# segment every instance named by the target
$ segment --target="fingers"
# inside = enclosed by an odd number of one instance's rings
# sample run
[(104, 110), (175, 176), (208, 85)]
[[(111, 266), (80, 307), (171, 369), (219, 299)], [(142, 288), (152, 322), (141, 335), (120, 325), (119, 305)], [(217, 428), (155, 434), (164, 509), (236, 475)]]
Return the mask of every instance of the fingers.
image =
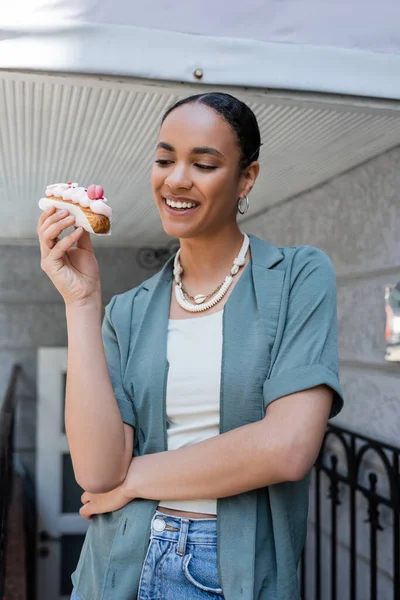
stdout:
[(66, 209), (61, 210), (57, 210), (55, 206), (52, 206), (43, 211), (38, 221), (37, 232), (39, 236), (52, 224), (57, 222), (57, 221), (70, 215)]
[(38, 229), (42, 258), (43, 260), (58, 242), (58, 237), (62, 231), (73, 225), (75, 222), (75, 217), (68, 214), (68, 212), (64, 210), (64, 211), (55, 212), (52, 206), (48, 213), (46, 211), (39, 220)]
[(77, 247), (91, 252), (93, 253), (94, 252), (89, 232), (85, 230), (83, 230), (82, 234), (79, 239), (77, 243)]
[(53, 239), (69, 226), (75, 222), (75, 216), (69, 215), (66, 211), (62, 211), (49, 217), (43, 224), (40, 229), (40, 234), (42, 238), (46, 241)]
[[(46, 257), (49, 252), (59, 243), (59, 236), (62, 231), (75, 223), (75, 217), (68, 214), (68, 211), (64, 210), (56, 212), (56, 208), (53, 206), (45, 210), (40, 217), (38, 223), (37, 231), (41, 243), (42, 259)], [(90, 235), (84, 228), (79, 236), (74, 239), (80, 249), (84, 249), (90, 252), (94, 253)], [(76, 231), (79, 229), (75, 226)]]
[(38, 226), (37, 231), (39, 234), (39, 229), (40, 227), (47, 218), (54, 213), (55, 213), (56, 209), (54, 206), (51, 206), (41, 213), (41, 215), (38, 221)]
[(61, 240), (57, 242), (51, 251), (51, 255), (54, 260), (58, 260), (62, 258), (67, 251), (72, 247), (74, 243), (78, 241), (84, 230), (80, 227), (75, 230), (70, 234)]
[(83, 504), (79, 511), (80, 515), (85, 519), (89, 520), (93, 517), (92, 516), (90, 512), (90, 508), (89, 504), (90, 500), (90, 495), (88, 492), (84, 492), (81, 497), (81, 501)]
[(80, 508), (79, 512), (81, 516), (82, 517), (87, 520), (90, 520), (92, 517), (89, 513), (86, 505), (85, 505)]

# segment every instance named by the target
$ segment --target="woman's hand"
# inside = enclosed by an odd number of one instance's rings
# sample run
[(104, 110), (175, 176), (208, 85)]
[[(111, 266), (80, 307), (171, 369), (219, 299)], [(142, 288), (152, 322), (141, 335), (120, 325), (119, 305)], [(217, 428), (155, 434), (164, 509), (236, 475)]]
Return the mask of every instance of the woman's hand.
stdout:
[[(92, 246), (89, 233), (82, 228), (75, 229), (72, 233), (60, 240), (58, 236), (66, 229), (74, 225), (75, 217), (69, 216), (67, 212), (56, 211), (54, 206), (43, 212), (39, 219), (37, 230), (40, 242), (41, 258), (41, 268), (48, 276), (64, 299), (66, 304), (84, 303), (95, 298), (97, 302), (100, 297), (100, 276), (98, 264)], [(77, 247), (71, 247), (77, 241)]]
[(94, 514), (102, 514), (118, 510), (134, 499), (131, 495), (129, 495), (123, 483), (122, 485), (107, 493), (96, 494), (85, 492), (81, 495), (81, 500), (83, 504), (79, 512), (82, 517), (90, 520)]

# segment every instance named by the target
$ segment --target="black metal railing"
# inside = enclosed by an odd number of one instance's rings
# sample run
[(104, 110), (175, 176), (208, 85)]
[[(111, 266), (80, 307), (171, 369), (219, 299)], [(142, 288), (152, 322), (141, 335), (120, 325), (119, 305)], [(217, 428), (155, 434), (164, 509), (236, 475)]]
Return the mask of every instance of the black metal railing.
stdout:
[(21, 365), (14, 365), (5, 396), (0, 408), (0, 598), (3, 598), (4, 591), (6, 560), (7, 540), (8, 512), (11, 498), (13, 475), (13, 451), (14, 421), (16, 398), (16, 385), (21, 369)]
[(303, 600), (376, 600), (387, 599), (400, 600), (400, 449), (336, 426), (328, 425), (321, 451), (312, 474), (308, 536), (300, 567), (300, 578)]

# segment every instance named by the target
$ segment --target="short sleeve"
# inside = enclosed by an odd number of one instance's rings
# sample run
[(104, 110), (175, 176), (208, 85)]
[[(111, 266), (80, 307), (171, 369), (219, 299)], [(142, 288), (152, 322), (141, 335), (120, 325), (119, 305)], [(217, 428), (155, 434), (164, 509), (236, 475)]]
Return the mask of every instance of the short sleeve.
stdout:
[(117, 334), (113, 325), (112, 318), (113, 311), (116, 310), (115, 304), (116, 296), (114, 296), (105, 308), (105, 313), (102, 325), (102, 336), (105, 356), (114, 393), (121, 415), (123, 422), (135, 427), (136, 421), (133, 404), (126, 392), (123, 384), (122, 373), (122, 356), (120, 344)]
[(265, 407), (278, 398), (323, 384), (328, 385), (334, 392), (333, 404), (329, 418), (336, 416), (343, 407), (343, 396), (338, 377), (338, 357), (336, 287), (336, 278), (333, 266), (329, 258), (323, 251), (311, 246), (301, 246), (296, 249), (292, 263), (288, 291), (282, 301), (283, 318), (279, 319), (276, 341), (277, 346), (273, 348), (269, 375), (264, 384), (264, 401)]

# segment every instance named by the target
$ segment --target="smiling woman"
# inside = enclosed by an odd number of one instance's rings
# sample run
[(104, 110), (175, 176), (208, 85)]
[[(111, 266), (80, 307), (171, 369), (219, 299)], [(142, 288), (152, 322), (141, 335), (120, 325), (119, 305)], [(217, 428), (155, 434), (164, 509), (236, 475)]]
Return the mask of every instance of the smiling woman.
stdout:
[[(134, 289), (114, 297), (107, 306), (100, 337), (101, 304), (99, 275), (88, 233), (84, 232), (73, 249), (74, 237), (53, 243), (65, 226), (55, 214), (43, 214), (39, 224), (43, 266), (67, 302), (68, 370), (66, 401), (66, 427), (76, 479), (83, 488), (81, 515), (91, 521), (77, 569), (73, 574), (74, 599), (120, 600), (228, 598), (232, 600), (299, 600), (297, 567), (305, 539), (308, 502), (308, 474), (320, 450), (327, 419), (337, 414), (343, 403), (338, 374), (335, 274), (328, 256), (312, 246), (279, 247), (240, 232), (236, 215), (245, 208), (259, 172), (260, 133), (252, 110), (238, 99), (222, 92), (187, 97), (170, 108), (162, 120), (151, 177), (154, 198), (165, 232), (180, 239), (180, 249), (155, 276)], [(88, 370), (86, 356), (92, 356)]]
[(239, 232), (236, 224), (237, 206), (239, 200), (246, 197), (255, 183), (260, 168), (257, 161), (260, 145), (260, 134), (256, 119), (252, 111), (237, 99), (224, 94), (205, 94), (183, 99), (167, 112), (163, 119), (151, 179), (155, 199), (165, 231), (170, 235), (180, 239), (195, 238), (199, 235), (209, 235), (215, 227), (221, 235), (220, 229), (236, 232), (235, 238), (239, 240)]

